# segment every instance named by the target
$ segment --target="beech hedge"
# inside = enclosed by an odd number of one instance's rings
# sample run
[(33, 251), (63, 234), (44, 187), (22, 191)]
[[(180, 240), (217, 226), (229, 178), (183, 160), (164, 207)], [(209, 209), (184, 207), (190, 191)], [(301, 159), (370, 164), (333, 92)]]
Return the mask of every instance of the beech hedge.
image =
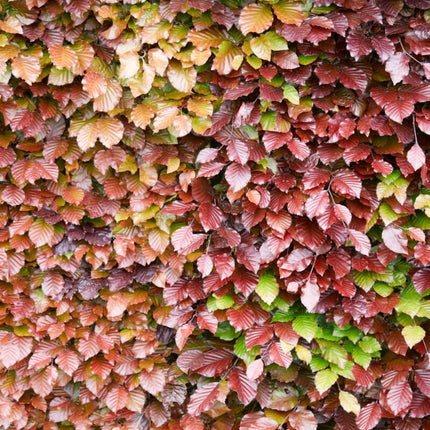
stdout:
[(430, 430), (430, 266), (430, 0), (148, 0), (2, 0), (0, 8), (0, 427), (7, 429), (252, 430), (374, 429)]

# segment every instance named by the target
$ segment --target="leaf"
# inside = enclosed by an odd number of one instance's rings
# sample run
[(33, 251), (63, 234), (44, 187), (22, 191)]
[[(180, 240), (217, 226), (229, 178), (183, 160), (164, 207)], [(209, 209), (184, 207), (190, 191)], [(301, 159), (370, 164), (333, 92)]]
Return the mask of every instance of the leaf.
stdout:
[(324, 369), (326, 370), (321, 370), (316, 373), (315, 378), (315, 385), (319, 393), (321, 394), (328, 390), (337, 380), (338, 379), (338, 375), (332, 371), (328, 369)]
[(30, 337), (21, 337), (14, 334), (8, 334), (9, 339), (6, 344), (4, 344), (0, 350), (0, 359), (5, 367), (8, 368), (27, 357), (31, 352), (33, 348), (33, 339)]
[(49, 271), (46, 275), (42, 283), (42, 290), (47, 297), (54, 299), (63, 289), (65, 284), (63, 276), (59, 272)]
[(415, 371), (415, 380), (420, 391), (428, 397), (430, 397), (430, 371), (428, 370), (422, 369), (418, 369), (416, 370)]
[(256, 360), (249, 364), (246, 371), (246, 375), (249, 380), (253, 381), (259, 378), (262, 374), (264, 370), (264, 364), (262, 360), (263, 359), (256, 359)]
[(139, 374), (139, 382), (141, 387), (146, 391), (155, 396), (162, 392), (166, 384), (166, 381), (164, 373), (159, 367), (154, 367), (151, 372), (146, 372), (148, 371), (142, 370)]
[(227, 254), (221, 254), (214, 257), (215, 266), (216, 270), (219, 275), (221, 280), (229, 278), (233, 273), (235, 268), (235, 262), (233, 258)]
[(143, 129), (145, 129), (149, 124), (152, 118), (154, 118), (155, 114), (152, 108), (149, 106), (145, 104), (137, 104), (133, 109), (131, 113), (131, 118), (134, 123), (139, 127)]
[(254, 38), (250, 41), (250, 45), (253, 53), (260, 59), (270, 61), (271, 57), (271, 45), (270, 41), (267, 36), (263, 35)]
[(402, 412), (405, 412), (408, 408), (411, 402), (412, 398), (412, 391), (409, 383), (405, 381), (393, 386), (387, 393), (387, 401), (389, 402), (390, 408), (397, 416)]
[(99, 127), (97, 123), (88, 123), (81, 128), (78, 133), (77, 138), (77, 142), (80, 148), (84, 151), (86, 151), (91, 148), (94, 147), (99, 135)]
[(304, 19), (304, 16), (301, 4), (290, 0), (280, 0), (279, 2), (273, 5), (273, 9), (278, 19), (285, 24), (290, 24), (300, 26)]
[(190, 415), (194, 416), (198, 416), (204, 411), (208, 409), (214, 402), (218, 395), (219, 391), (219, 382), (213, 382), (203, 386), (199, 388), (191, 395), (187, 410)]
[(106, 90), (100, 95), (94, 99), (93, 105), (95, 111), (100, 111), (107, 112), (114, 109), (117, 105), (122, 95), (122, 88), (119, 82), (113, 79), (108, 79), (106, 85)]
[(298, 139), (292, 139), (287, 142), (288, 149), (292, 152), (294, 156), (300, 160), (303, 160), (307, 158), (310, 154), (310, 150), (308, 146), (303, 142)]
[(293, 411), (289, 413), (288, 418), (288, 424), (295, 430), (317, 430), (317, 421), (315, 416), (310, 410), (298, 408), (298, 409)]
[(425, 268), (417, 271), (412, 277), (414, 287), (416, 291), (420, 294), (424, 294), (430, 287), (430, 270), (429, 268)]
[(414, 169), (417, 170), (424, 166), (424, 165), (426, 161), (426, 157), (424, 152), (417, 142), (415, 143), (408, 152), (407, 155), (407, 159)]
[(228, 380), (228, 387), (232, 390), (237, 392), (240, 401), (245, 405), (249, 404), (255, 397), (257, 393), (257, 383), (253, 380), (248, 379), (247, 374), (240, 368), (236, 367), (229, 373)]
[(359, 252), (364, 255), (369, 255), (370, 249), (371, 248), (370, 239), (363, 233), (353, 229), (348, 229), (349, 237), (353, 245), (356, 249)]
[(312, 194), (307, 200), (305, 204), (305, 209), (306, 213), (310, 219), (325, 213), (330, 203), (328, 191), (324, 190), (319, 192)]
[(14, 58), (12, 62), (12, 73), (15, 77), (23, 79), (26, 83), (30, 85), (35, 82), (39, 76), (41, 71), (41, 67), (39, 59), (32, 56), (23, 55), (18, 57)]
[(217, 229), (221, 225), (223, 218), (223, 212), (218, 207), (211, 203), (203, 203), (199, 209), (199, 215), (200, 221), (206, 233), (207, 231)]
[(299, 315), (293, 320), (292, 325), (294, 331), (299, 335), (304, 338), (309, 342), (313, 339), (316, 333), (318, 328), (317, 324), (312, 316), (313, 315)]
[(390, 75), (393, 84), (396, 84), (402, 81), (404, 77), (409, 74), (409, 62), (407, 56), (402, 52), (398, 52), (389, 57), (385, 64), (385, 69)]
[(82, 360), (81, 359), (76, 352), (70, 349), (66, 349), (61, 351), (58, 355), (55, 360), (59, 368), (69, 375), (72, 376), (79, 366)]
[(268, 29), (271, 25), (273, 21), (273, 16), (270, 7), (264, 4), (259, 3), (255, 3), (246, 6), (242, 9), (240, 14), (239, 21), (239, 25), (241, 32), (245, 35), (251, 32), (260, 33)]
[(394, 121), (401, 124), (403, 120), (412, 114), (414, 110), (415, 105), (414, 100), (408, 99), (400, 99), (391, 101), (386, 104), (384, 108), (386, 115)]
[(277, 296), (279, 292), (279, 286), (277, 281), (273, 273), (269, 272), (264, 272), (260, 277), (257, 285), (255, 289), (256, 293), (258, 294), (263, 301), (269, 305), (274, 301)]
[(320, 292), (318, 284), (311, 278), (306, 283), (304, 287), (302, 287), (300, 299), (303, 305), (304, 305), (308, 312), (312, 312), (315, 307), (320, 299)]
[(57, 45), (53, 45), (49, 47), (49, 55), (53, 64), (59, 69), (65, 68), (69, 69), (73, 67), (78, 60), (78, 57), (76, 53), (70, 46)]
[(192, 243), (193, 239), (193, 232), (191, 226), (186, 226), (178, 229), (172, 234), (171, 239), (173, 245), (175, 250), (177, 251), (188, 246)]
[(249, 182), (251, 178), (251, 172), (250, 168), (247, 164), (243, 165), (239, 164), (240, 163), (232, 162), (227, 168), (225, 172), (225, 177), (233, 192), (237, 192), (246, 187)]
[(291, 353), (289, 351), (287, 352), (283, 349), (282, 344), (282, 339), (281, 342), (275, 342), (271, 345), (270, 350), (270, 358), (277, 364), (283, 367), (287, 368), (291, 365), (293, 361), (293, 357)]
[(54, 236), (55, 231), (53, 226), (47, 223), (42, 219), (36, 219), (33, 223), (29, 230), (29, 239), (33, 242), (35, 246), (39, 247), (46, 244), (50, 244)]
[(202, 256), (198, 258), (197, 263), (197, 267), (199, 271), (202, 275), (202, 277), (206, 277), (207, 276), (211, 273), (214, 266), (212, 258), (207, 254), (203, 254)]
[(152, 229), (148, 235), (148, 241), (151, 248), (159, 255), (163, 254), (169, 244), (169, 234), (164, 231), (160, 229), (156, 228), (157, 229)]
[(98, 130), (98, 137), (101, 143), (109, 149), (120, 142), (123, 136), (124, 131), (124, 127), (121, 121), (115, 118), (109, 118), (100, 118), (97, 122)]
[(411, 348), (415, 345), (420, 342), (425, 338), (426, 334), (425, 330), (422, 327), (418, 326), (405, 326), (402, 330), (402, 334), (405, 340), (409, 347), (410, 348)]
[(108, 391), (106, 396), (104, 400), (107, 406), (115, 413), (126, 405), (128, 397), (128, 391), (124, 387), (120, 386), (114, 386), (116, 387), (111, 387)]
[(185, 93), (190, 93), (196, 83), (197, 73), (194, 67), (184, 68), (181, 62), (176, 60), (172, 60), (169, 65), (167, 69), (167, 76), (173, 87), (179, 91)]
[(359, 198), (361, 193), (362, 188), (362, 184), (360, 178), (356, 174), (349, 170), (345, 169), (336, 172), (333, 180), (331, 185), (334, 192), (349, 198)]
[(378, 403), (374, 402), (367, 405), (361, 409), (359, 414), (356, 420), (357, 425), (360, 430), (371, 430), (377, 425), (381, 418), (381, 409)]
[(356, 397), (352, 394), (348, 392), (340, 390), (339, 395), (339, 400), (342, 407), (346, 412), (351, 412), (355, 414), (356, 415), (358, 415), (360, 411), (360, 406), (358, 401)]
[(393, 252), (401, 254), (408, 255), (408, 239), (405, 233), (397, 225), (391, 224), (384, 228), (382, 234), (382, 238), (386, 246)]

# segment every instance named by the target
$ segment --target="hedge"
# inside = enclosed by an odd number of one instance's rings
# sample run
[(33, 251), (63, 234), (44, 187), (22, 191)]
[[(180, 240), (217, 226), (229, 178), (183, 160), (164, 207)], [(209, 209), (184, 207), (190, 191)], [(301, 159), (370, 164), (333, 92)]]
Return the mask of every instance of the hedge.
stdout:
[(4, 429), (255, 430), (373, 429), (430, 430), (430, 324), (430, 186), (430, 0), (176, 0), (170, 1), (2, 0), (0, 8), (0, 424)]

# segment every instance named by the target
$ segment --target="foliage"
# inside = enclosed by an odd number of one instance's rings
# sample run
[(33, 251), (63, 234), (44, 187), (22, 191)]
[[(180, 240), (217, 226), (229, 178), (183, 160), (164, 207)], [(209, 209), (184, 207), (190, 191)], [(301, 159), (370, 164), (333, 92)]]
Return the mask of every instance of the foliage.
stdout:
[(0, 12), (0, 363), (0, 427), (26, 429), (107, 429), (264, 430), (277, 429), (430, 429), (429, 335), (430, 189), (428, 148), (430, 129), (430, 2), (426, 0), (258, 0), (176, 0), (170, 1), (21, 0), (1, 2)]

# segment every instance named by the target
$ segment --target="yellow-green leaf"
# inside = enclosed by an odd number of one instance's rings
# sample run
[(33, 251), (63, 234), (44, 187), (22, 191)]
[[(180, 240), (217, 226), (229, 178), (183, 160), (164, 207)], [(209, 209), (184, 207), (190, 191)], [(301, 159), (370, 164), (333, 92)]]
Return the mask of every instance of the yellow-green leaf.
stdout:
[(317, 389), (319, 393), (323, 393), (329, 389), (337, 380), (338, 379), (338, 375), (329, 369), (325, 369), (320, 371), (316, 373), (315, 380), (315, 384)]
[(360, 406), (356, 397), (352, 394), (348, 392), (343, 391), (339, 391), (339, 400), (342, 407), (346, 412), (351, 412), (355, 414), (356, 415), (358, 415), (360, 411)]
[(423, 340), (426, 334), (425, 330), (422, 327), (418, 326), (407, 326), (403, 328), (402, 333), (403, 337), (404, 337), (406, 342), (411, 349), (414, 345), (415, 345)]
[(278, 294), (279, 290), (279, 286), (275, 277), (272, 272), (267, 272), (261, 275), (257, 286), (255, 290), (262, 300), (269, 305), (274, 301)]
[(271, 43), (267, 36), (263, 35), (254, 38), (250, 41), (250, 45), (253, 52), (256, 56), (263, 60), (265, 60), (270, 61), (271, 57)]

